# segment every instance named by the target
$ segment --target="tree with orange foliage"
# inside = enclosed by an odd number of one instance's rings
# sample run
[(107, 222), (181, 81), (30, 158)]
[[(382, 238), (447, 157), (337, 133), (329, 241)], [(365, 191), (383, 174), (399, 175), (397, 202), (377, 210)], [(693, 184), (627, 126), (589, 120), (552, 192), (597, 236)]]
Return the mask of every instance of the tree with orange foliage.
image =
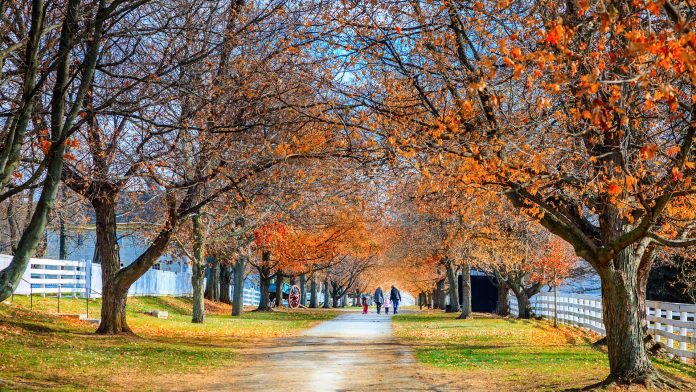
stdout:
[(577, 265), (579, 259), (575, 254), (571, 246), (566, 242), (552, 234), (548, 239), (542, 256), (532, 275), (531, 279), (545, 282), (554, 292), (554, 326), (558, 326), (557, 309), (557, 287), (564, 282), (571, 272)]
[(630, 2), (543, 2), (531, 7), (526, 1), (492, 0), (472, 4), (460, 1), (400, 2), (379, 1), (347, 6), (355, 17), (345, 34), (353, 48), (360, 48), (361, 67), (369, 66), (364, 82), (349, 90), (352, 98), (373, 109), (371, 127), (379, 132), (378, 143), (412, 161), (433, 188), (484, 185), (500, 193), (574, 248), (576, 254), (589, 262), (601, 277), (604, 324), (606, 328), (610, 371), (605, 383), (678, 386), (658, 373), (650, 362), (646, 345), (645, 287), (657, 247), (687, 247), (695, 245), (696, 206), (694, 139), (696, 127), (692, 85), (696, 75), (695, 22), (683, 16), (688, 4), (646, 0)]

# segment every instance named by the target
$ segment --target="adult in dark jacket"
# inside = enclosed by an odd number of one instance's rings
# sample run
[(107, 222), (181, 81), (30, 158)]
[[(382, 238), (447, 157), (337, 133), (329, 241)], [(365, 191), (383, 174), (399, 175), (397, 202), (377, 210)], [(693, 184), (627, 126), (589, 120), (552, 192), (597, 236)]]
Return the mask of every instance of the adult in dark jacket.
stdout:
[(384, 297), (383, 292), (381, 287), (377, 287), (377, 288), (374, 293), (374, 301), (376, 305), (377, 313), (378, 314), (380, 314), (382, 305), (384, 302)]
[(390, 299), (393, 305), (394, 312), (392, 313), (397, 314), (398, 312), (398, 306), (401, 299), (400, 291), (393, 285), (391, 287), (390, 295)]

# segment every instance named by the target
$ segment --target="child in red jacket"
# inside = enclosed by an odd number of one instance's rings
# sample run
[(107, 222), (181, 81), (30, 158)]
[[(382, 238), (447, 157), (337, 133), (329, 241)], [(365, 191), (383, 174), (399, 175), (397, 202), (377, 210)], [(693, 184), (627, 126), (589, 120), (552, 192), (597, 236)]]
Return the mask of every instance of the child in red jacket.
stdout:
[(367, 299), (365, 294), (363, 294), (362, 297), (362, 303), (363, 309), (362, 314), (367, 314), (368, 312), (368, 304)]

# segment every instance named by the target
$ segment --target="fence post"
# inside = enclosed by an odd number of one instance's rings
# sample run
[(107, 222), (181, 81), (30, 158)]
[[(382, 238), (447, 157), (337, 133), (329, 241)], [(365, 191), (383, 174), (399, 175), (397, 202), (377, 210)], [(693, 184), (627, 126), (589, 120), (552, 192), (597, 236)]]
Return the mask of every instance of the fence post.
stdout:
[[(660, 342), (662, 341), (662, 337), (656, 332), (661, 329), (661, 322), (656, 319), (653, 323), (653, 331), (655, 338), (656, 342)], [(655, 307), (653, 315), (657, 318), (661, 317), (661, 313), (662, 311), (659, 307)]]
[(61, 285), (62, 284), (58, 283), (58, 288), (57, 305), (57, 313), (60, 313), (60, 308), (61, 290)]
[[(688, 315), (686, 311), (681, 311), (680, 314), (680, 321), (684, 323), (688, 322)], [(686, 337), (688, 332), (688, 328), (684, 325), (683, 324), (680, 328), (680, 336)], [(680, 342), (679, 346), (680, 350), (687, 350), (687, 342), (685, 341), (680, 341)], [(682, 362), (687, 363), (688, 363), (688, 359), (685, 357), (681, 357)]]
[[(670, 333), (674, 333), (674, 329), (672, 324), (673, 318), (673, 311), (669, 309), (666, 312), (666, 317), (669, 321), (666, 326), (666, 331)], [(667, 342), (667, 346), (671, 348), (675, 347), (674, 346), (674, 340), (670, 337), (668, 337)]]

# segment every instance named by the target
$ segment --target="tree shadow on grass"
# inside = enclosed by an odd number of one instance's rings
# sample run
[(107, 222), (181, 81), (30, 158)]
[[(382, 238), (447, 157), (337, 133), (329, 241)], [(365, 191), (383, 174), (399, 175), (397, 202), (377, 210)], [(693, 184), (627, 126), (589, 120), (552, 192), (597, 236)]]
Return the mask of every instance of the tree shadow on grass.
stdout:
[(0, 319), (0, 325), (4, 324), (10, 327), (19, 328), (28, 332), (37, 333), (52, 333), (71, 332), (65, 328), (59, 328), (55, 326), (50, 327), (41, 323), (37, 322), (26, 321), (10, 320), (4, 320)]

